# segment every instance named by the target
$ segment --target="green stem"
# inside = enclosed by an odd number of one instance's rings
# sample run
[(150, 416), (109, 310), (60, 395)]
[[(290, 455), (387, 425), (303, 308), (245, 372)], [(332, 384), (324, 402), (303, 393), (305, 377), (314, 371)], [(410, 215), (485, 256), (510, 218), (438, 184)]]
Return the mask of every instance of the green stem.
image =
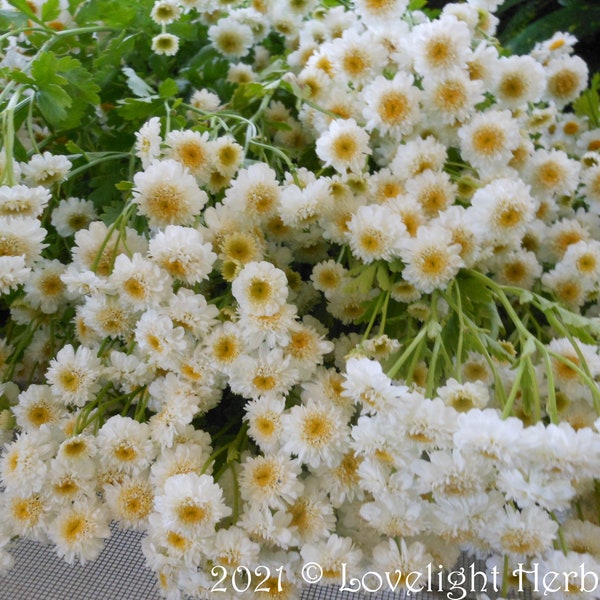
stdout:
[(412, 353), (415, 348), (423, 341), (426, 335), (427, 331), (427, 327), (422, 327), (419, 332), (393, 365), (386, 374), (392, 380), (407, 359)]
[(367, 339), (373, 327), (378, 314), (384, 299), (384, 293), (380, 293), (378, 297), (371, 317), (367, 327), (363, 335), (362, 340), (363, 342)]

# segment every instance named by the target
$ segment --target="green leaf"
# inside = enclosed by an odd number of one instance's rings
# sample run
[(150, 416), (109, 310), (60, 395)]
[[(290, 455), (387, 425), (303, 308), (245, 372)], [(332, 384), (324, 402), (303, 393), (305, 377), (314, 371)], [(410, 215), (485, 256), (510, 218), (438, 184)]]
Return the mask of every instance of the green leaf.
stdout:
[(35, 98), (40, 111), (48, 123), (52, 125), (58, 124), (67, 117), (67, 109), (71, 107), (72, 101), (70, 97), (67, 93), (61, 86), (54, 84), (47, 84), (35, 94)]
[(41, 19), (45, 22), (53, 21), (59, 17), (61, 11), (60, 4), (59, 0), (45, 0), (42, 6)]
[(600, 73), (596, 73), (592, 79), (590, 88), (582, 93), (582, 94), (578, 99), (574, 101), (572, 105), (575, 112), (578, 116), (589, 118), (594, 127), (600, 127), (600, 97), (599, 93), (600, 87)]
[(14, 28), (21, 28), (27, 25), (28, 21), (27, 16), (19, 11), (7, 10), (0, 10), (0, 29), (7, 32)]
[(119, 102), (120, 106), (117, 109), (118, 114), (128, 121), (145, 120), (149, 115), (154, 115), (162, 103), (158, 103), (150, 98), (139, 99), (127, 98)]
[(178, 85), (174, 80), (169, 78), (164, 81), (159, 85), (158, 90), (159, 94), (161, 98), (170, 98), (177, 95), (179, 91)]
[(377, 281), (380, 289), (385, 291), (390, 290), (391, 284), (387, 267), (385, 264), (379, 264), (377, 271)]
[(37, 57), (33, 62), (31, 66), (31, 74), (34, 79), (37, 86), (42, 87), (49, 84), (64, 86), (68, 81), (58, 73), (60, 65), (60, 62), (54, 53), (50, 52), (44, 52)]
[(147, 98), (155, 94), (155, 92), (142, 78), (138, 76), (132, 68), (128, 67), (124, 67), (121, 69), (127, 79), (127, 85), (133, 94), (140, 98)]

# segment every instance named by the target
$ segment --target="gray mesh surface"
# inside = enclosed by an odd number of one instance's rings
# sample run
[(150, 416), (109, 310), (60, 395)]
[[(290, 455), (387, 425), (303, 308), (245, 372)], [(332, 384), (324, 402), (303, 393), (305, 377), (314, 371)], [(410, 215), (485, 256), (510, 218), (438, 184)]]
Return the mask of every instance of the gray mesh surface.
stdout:
[[(158, 592), (153, 572), (146, 567), (140, 544), (142, 534), (130, 531), (120, 531), (115, 526), (104, 550), (97, 560), (82, 566), (78, 564), (69, 565), (56, 555), (53, 547), (26, 540), (19, 540), (11, 550), (15, 560), (14, 569), (7, 575), (0, 578), (0, 600), (158, 600), (162, 597)], [(340, 592), (337, 586), (321, 586), (315, 585), (304, 588), (301, 600), (396, 600), (405, 599), (413, 600), (446, 600), (447, 594), (426, 593), (407, 595), (403, 593), (380, 592), (376, 594), (364, 592)], [(457, 566), (468, 566), (470, 560), (464, 555)], [(527, 599), (531, 594), (522, 594), (521, 598)]]

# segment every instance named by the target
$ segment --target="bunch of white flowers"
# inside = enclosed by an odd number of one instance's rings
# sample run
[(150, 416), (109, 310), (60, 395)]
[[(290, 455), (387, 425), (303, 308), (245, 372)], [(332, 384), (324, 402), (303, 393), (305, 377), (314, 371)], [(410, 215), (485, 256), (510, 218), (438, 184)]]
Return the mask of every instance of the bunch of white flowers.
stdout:
[(9, 542), (14, 535), (51, 543), (68, 562), (93, 560), (101, 552), (112, 521), (146, 533), (142, 548), (166, 598), (208, 598), (220, 574), (229, 583), (236, 572), (250, 597), (260, 597), (259, 581), (266, 568), (273, 598), (299, 598), (303, 563), (316, 562), (322, 567), (323, 583), (337, 583), (370, 571), (426, 572), (428, 564), (450, 569), (464, 550), (502, 572), (502, 594), (509, 593), (512, 571), (530, 563), (560, 572), (580, 563), (599, 572), (600, 374), (600, 125), (597, 118), (567, 111), (588, 85), (587, 65), (573, 53), (574, 37), (560, 33), (525, 56), (505, 56), (494, 37), (497, 1), (447, 4), (436, 19), (403, 1), (355, 1), (351, 8), (287, 0), (222, 3), (157, 0), (149, 16), (162, 29), (151, 45), (174, 62), (184, 43), (166, 29), (182, 19), (200, 19), (211, 51), (233, 60), (222, 89), (237, 89), (225, 102), (215, 90), (194, 89), (182, 115), (175, 107), (137, 127), (120, 209), (99, 219), (99, 203), (70, 195), (70, 184), (87, 170), (75, 169), (67, 156), (31, 151), (28, 161), (17, 161), (4, 146), (0, 165), (0, 292), (8, 321), (0, 340), (1, 509), (0, 570), (10, 567)]

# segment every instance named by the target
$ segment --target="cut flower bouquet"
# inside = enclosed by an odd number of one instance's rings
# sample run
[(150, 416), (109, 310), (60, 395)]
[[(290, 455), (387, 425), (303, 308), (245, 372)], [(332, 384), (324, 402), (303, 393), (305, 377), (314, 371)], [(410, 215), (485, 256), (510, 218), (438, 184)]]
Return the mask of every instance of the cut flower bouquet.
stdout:
[(52, 544), (67, 562), (94, 560), (103, 549), (110, 523), (145, 532), (142, 549), (165, 598), (208, 598), (221, 575), (229, 584), (220, 597), (298, 598), (305, 564), (319, 565), (321, 583), (340, 584), (342, 578), (392, 571), (400, 588), (410, 585), (406, 573), (452, 568), (462, 551), (486, 561), (488, 571), (500, 573), (502, 596), (516, 586), (514, 572), (569, 573), (559, 595), (599, 597), (582, 579), (584, 572), (600, 573), (600, 317), (600, 113), (596, 79), (573, 52), (574, 36), (559, 32), (526, 55), (511, 55), (495, 40), (497, 0), (471, 0), (431, 12), (420, 0), (272, 0), (233, 1), (5, 0), (0, 11), (2, 146), (0, 157), (1, 429), (0, 568), (11, 568), (11, 543), (17, 536)]

